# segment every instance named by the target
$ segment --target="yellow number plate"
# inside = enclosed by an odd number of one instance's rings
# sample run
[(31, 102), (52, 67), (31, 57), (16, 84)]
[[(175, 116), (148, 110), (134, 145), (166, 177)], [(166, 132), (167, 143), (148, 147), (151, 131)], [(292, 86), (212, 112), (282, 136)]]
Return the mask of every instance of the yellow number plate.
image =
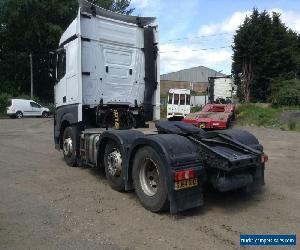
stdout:
[(175, 190), (177, 190), (189, 188), (193, 187), (198, 185), (198, 179), (196, 178), (193, 179), (183, 180), (175, 182)]

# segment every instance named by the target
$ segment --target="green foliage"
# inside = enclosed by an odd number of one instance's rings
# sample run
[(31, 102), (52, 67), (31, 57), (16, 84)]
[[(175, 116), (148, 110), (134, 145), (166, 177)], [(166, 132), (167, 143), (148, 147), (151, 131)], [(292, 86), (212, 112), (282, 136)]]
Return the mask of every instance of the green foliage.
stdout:
[(191, 107), (191, 113), (198, 112), (202, 110), (202, 106), (195, 106)]
[[(60, 36), (77, 14), (78, 8), (78, 2), (75, 0), (1, 0), (0, 5), (0, 92), (5, 92), (15, 96), (21, 93), (30, 93), (30, 78), (29, 55), (31, 52), (33, 56), (34, 90), (34, 94), (43, 100), (49, 101), (53, 101), (53, 87), (48, 77), (48, 52), (57, 48)], [(130, 0), (97, 0), (96, 3), (107, 9), (121, 13), (130, 14), (133, 10), (128, 8)]]
[(167, 117), (167, 106), (165, 105), (161, 105), (160, 108), (160, 115), (161, 119), (163, 119)]
[(283, 105), (289, 106), (296, 105), (300, 105), (300, 80), (298, 79), (284, 80), (280, 79), (272, 80), (272, 84), (270, 90), (270, 95), (269, 100), (274, 106)]
[(300, 73), (300, 36), (286, 27), (282, 22), (279, 14), (274, 12), (271, 16), (267, 11), (260, 12), (255, 8), (250, 17), (247, 17), (244, 22), (237, 31), (234, 37), (232, 73), (234, 77), (235, 81), (239, 88), (238, 89), (239, 98), (242, 100), (257, 102), (266, 102), (270, 95), (270, 91), (273, 83), (272, 79), (280, 78), (283, 79), (289, 79), (299, 77)]
[(9, 101), (11, 97), (9, 94), (5, 93), (1, 93), (0, 96), (0, 114), (1, 116), (6, 114), (6, 109), (9, 105)]
[(289, 107), (283, 107), (275, 108), (268, 104), (258, 104), (249, 103), (245, 104), (238, 104), (236, 111), (236, 120), (237, 124), (242, 125), (247, 125), (254, 126), (252, 125), (261, 126), (272, 128), (279, 128), (283, 130), (289, 130), (300, 131), (300, 120), (295, 119), (291, 118), (282, 118), (282, 114), (287, 111), (292, 109)]

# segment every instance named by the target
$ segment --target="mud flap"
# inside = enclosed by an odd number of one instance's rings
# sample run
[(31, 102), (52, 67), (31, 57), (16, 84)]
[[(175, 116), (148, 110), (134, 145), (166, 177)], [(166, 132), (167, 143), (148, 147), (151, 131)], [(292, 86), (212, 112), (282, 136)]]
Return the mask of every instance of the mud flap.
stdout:
[(174, 214), (185, 210), (201, 206), (204, 204), (203, 197), (203, 189), (200, 185), (199, 187), (191, 189), (189, 189), (178, 191), (174, 191), (172, 196), (170, 198), (170, 213)]

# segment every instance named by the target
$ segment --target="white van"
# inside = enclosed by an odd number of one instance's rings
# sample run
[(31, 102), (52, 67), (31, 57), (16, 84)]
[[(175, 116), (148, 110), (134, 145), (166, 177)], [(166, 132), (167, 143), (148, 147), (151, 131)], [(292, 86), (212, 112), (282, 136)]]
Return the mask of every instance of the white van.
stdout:
[(184, 89), (170, 89), (169, 91), (167, 109), (167, 118), (170, 120), (179, 120), (185, 117), (186, 115), (190, 113), (190, 90)]
[(12, 118), (16, 117), (17, 118), (21, 118), (24, 116), (36, 116), (43, 117), (45, 118), (49, 116), (49, 109), (42, 106), (36, 102), (32, 100), (18, 99), (11, 99), (9, 108), (8, 106), (7, 109), (7, 115), (11, 117)]

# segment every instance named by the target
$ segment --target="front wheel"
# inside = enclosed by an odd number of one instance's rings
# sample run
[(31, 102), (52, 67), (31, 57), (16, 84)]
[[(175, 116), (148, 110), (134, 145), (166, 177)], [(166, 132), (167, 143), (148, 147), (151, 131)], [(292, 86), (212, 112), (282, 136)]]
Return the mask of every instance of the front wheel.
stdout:
[(136, 154), (133, 165), (132, 175), (135, 191), (140, 201), (145, 208), (153, 212), (159, 212), (164, 210), (169, 206), (168, 197), (168, 192), (165, 173), (164, 174), (163, 164), (161, 159), (157, 153), (152, 147), (146, 146), (138, 151)]
[(77, 147), (77, 130), (76, 126), (70, 126), (72, 127), (68, 127), (64, 130), (63, 137), (63, 153), (64, 159), (68, 165), (72, 167), (76, 167), (77, 165), (77, 155), (76, 151)]

